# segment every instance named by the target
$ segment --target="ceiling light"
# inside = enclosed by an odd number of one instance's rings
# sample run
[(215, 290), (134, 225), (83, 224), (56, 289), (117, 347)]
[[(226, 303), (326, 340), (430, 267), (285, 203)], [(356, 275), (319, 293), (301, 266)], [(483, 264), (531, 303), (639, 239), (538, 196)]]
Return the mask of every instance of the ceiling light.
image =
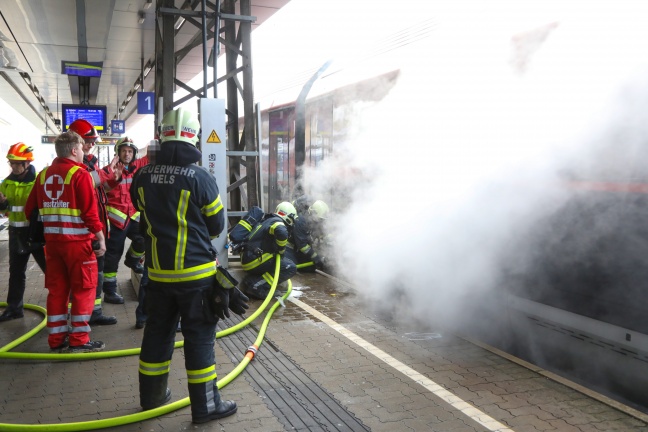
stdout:
[(183, 17), (179, 17), (174, 26), (175, 30), (179, 30), (181, 28), (185, 21), (185, 18)]
[(149, 9), (152, 5), (152, 0), (147, 0), (143, 6), (144, 9)]
[(139, 11), (138, 14), (138, 22), (139, 24), (143, 24), (145, 20), (145, 15), (143, 11)]

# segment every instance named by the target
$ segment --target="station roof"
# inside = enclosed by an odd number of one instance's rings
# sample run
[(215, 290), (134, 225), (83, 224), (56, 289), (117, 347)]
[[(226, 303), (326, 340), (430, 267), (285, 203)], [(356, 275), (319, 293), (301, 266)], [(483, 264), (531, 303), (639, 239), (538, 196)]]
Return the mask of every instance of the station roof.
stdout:
[[(146, 77), (139, 91), (153, 91), (154, 73), (148, 74), (145, 65), (154, 58), (155, 42), (155, 0), (2, 0), (0, 26), (0, 97), (39, 129), (45, 129), (46, 119), (49, 130), (56, 131), (54, 124), (46, 110), (56, 119), (61, 119), (61, 104), (107, 105), (108, 120), (112, 119), (144, 70)], [(186, 83), (202, 72), (202, 48), (199, 46), (190, 52), (177, 67), (176, 77)], [(253, 31), (290, 0), (251, 0), (251, 13), (256, 19), (253, 25)], [(185, 22), (176, 33), (176, 49), (182, 46), (201, 30)], [(196, 5), (193, 10), (200, 10), (201, 1), (175, 0), (175, 6), (180, 9)], [(66, 64), (69, 72), (74, 74), (91, 75), (101, 72), (101, 77), (83, 77), (63, 73)], [(133, 112), (134, 99), (122, 115), (122, 119)], [(88, 86), (81, 85), (85, 80), (90, 81)]]

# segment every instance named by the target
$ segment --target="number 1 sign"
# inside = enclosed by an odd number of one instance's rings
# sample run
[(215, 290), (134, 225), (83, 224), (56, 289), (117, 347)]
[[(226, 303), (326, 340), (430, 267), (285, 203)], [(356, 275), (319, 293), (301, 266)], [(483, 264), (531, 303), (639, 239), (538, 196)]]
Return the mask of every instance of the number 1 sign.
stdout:
[(137, 114), (154, 114), (155, 110), (155, 92), (137, 92)]

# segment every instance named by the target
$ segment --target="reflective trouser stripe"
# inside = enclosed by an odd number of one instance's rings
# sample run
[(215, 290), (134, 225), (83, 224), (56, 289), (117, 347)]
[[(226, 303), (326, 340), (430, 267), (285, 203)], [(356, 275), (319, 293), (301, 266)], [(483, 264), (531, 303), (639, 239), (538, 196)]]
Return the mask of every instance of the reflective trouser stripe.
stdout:
[(139, 362), (139, 373), (145, 375), (154, 376), (166, 374), (170, 372), (170, 366), (171, 360), (160, 363), (149, 363), (145, 362), (140, 359)]
[(217, 378), (217, 374), (216, 372), (215, 365), (212, 365), (206, 368), (198, 370), (187, 370), (188, 384), (196, 384), (208, 382), (213, 380)]

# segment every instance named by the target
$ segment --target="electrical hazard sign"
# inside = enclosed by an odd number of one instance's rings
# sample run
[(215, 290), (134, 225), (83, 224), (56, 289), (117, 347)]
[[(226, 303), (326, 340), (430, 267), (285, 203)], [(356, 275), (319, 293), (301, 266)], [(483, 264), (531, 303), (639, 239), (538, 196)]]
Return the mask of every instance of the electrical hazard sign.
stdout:
[(212, 130), (207, 140), (207, 143), (221, 143), (221, 141), (218, 135), (215, 130)]

